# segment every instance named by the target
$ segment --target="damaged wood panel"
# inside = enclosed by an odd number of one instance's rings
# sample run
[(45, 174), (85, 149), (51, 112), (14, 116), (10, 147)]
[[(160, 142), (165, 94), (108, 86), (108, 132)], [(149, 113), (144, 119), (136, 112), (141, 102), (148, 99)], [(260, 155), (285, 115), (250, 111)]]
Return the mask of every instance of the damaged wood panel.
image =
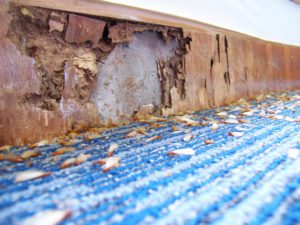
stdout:
[[(186, 88), (187, 95), (188, 109), (196, 110), (232, 103), (242, 98), (251, 99), (261, 94), (266, 94), (272, 92), (300, 89), (299, 73), (300, 69), (300, 47), (296, 47), (278, 44), (272, 44), (268, 42), (262, 42), (258, 40), (249, 39), (244, 36), (230, 36), (225, 32), (216, 36), (215, 33), (184, 30), (184, 33), (191, 35), (192, 40), (191, 45), (191, 51), (185, 56), (186, 80)], [(222, 45), (221, 43), (227, 40), (227, 44)]]
[[(99, 64), (104, 63), (107, 56), (112, 52), (116, 45), (120, 45), (116, 54), (120, 56), (124, 55), (129, 47), (128, 42), (132, 41), (136, 33), (149, 33), (155, 34), (160, 45), (151, 47), (154, 56), (167, 55), (163, 45), (169, 45), (174, 62), (170, 61), (168, 65), (172, 70), (172, 76), (174, 76), (174, 85), (166, 91), (182, 100), (185, 93), (184, 87), (183, 56), (186, 52), (185, 47), (185, 41), (181, 43), (182, 35), (179, 29), (154, 25), (125, 23), (117, 21), (104, 21), (99, 18), (90, 18), (83, 15), (79, 16), (73, 16), (68, 13), (37, 8), (11, 5), (10, 10), (3, 1), (2, 4), (6, 8), (2, 8), (1, 15), (5, 19), (0, 22), (4, 28), (0, 41), (3, 60), (1, 62), (3, 93), (0, 97), (1, 107), (1, 131), (0, 144), (12, 144), (19, 145), (34, 142), (44, 138), (52, 138), (78, 127), (90, 127), (103, 125), (100, 114), (103, 109), (96, 104), (91, 95), (97, 87), (97, 77), (99, 73)], [(158, 78), (156, 59), (153, 59), (153, 64), (150, 68), (145, 57), (144, 62), (138, 66), (147, 71), (140, 71), (140, 73), (147, 74), (149, 69), (151, 76)], [(130, 71), (135, 71), (136, 63), (127, 64), (120, 64), (120, 71), (130, 75)], [(169, 108), (165, 105), (154, 105), (155, 113), (159, 116), (163, 107)], [(95, 28), (97, 24), (102, 28), (96, 32), (88, 34), (87, 29)], [(131, 85), (127, 85), (124, 91), (130, 95), (134, 94), (134, 90), (130, 89)], [(129, 98), (124, 101), (125, 106), (129, 107), (132, 100)], [(126, 32), (125, 38), (115, 36)], [(104, 23), (107, 28), (107, 33), (103, 33)], [(134, 115), (128, 115), (128, 121), (132, 120)], [(167, 62), (167, 58), (157, 57), (158, 61), (162, 59)], [(122, 115), (121, 110), (117, 115)], [(112, 71), (112, 75), (118, 74)], [(121, 84), (118, 88), (124, 88)], [(138, 81), (143, 82), (148, 79)], [(149, 104), (154, 102), (145, 102)], [(19, 67), (16, 62), (20, 63)], [(129, 79), (126, 83), (130, 83)]]
[[(43, 138), (51, 138), (64, 133), (78, 125), (87, 126), (95, 126), (100, 125), (96, 107), (90, 103), (79, 104), (72, 98), (65, 95), (67, 89), (54, 87), (57, 85), (65, 85), (64, 62), (64, 57), (58, 57), (62, 50), (60, 45), (56, 43), (56, 38), (49, 36), (49, 38), (40, 38), (43, 33), (43, 28), (41, 33), (35, 32), (33, 27), (26, 27), (33, 31), (34, 38), (30, 40), (30, 33), (22, 33), (24, 26), (20, 30), (16, 20), (13, 23), (15, 30), (21, 32), (21, 36), (15, 36), (11, 33), (9, 23), (14, 20), (7, 12), (9, 6), (1, 0), (0, 5), (0, 76), (1, 89), (0, 90), (0, 145), (5, 144), (12, 144), (19, 145), (34, 142)], [(36, 26), (49, 28), (43, 19), (39, 19)], [(24, 18), (23, 22), (28, 24), (31, 18)], [(32, 15), (38, 16), (40, 11), (34, 11)], [(80, 65), (71, 66), (80, 69)], [(57, 48), (52, 48), (55, 41)], [(79, 56), (85, 55), (80, 51)]]
[(65, 39), (66, 42), (73, 43), (81, 44), (90, 41), (92, 42), (94, 46), (96, 46), (101, 38), (102, 38), (104, 28), (106, 23), (103, 21), (96, 19), (89, 18), (72, 14), (69, 15), (68, 25), (66, 30)]
[[(215, 32), (210, 29), (199, 31), (123, 21), (111, 20), (31, 7), (8, 8), (5, 0), (0, 0), (0, 80), (1, 84), (0, 97), (0, 125), (1, 129), (0, 144), (21, 144), (34, 142), (43, 138), (51, 138), (69, 131), (77, 127), (101, 126), (103, 122), (99, 115), (111, 102), (96, 102), (95, 99), (102, 99), (124, 88), (125, 98), (116, 99), (116, 103), (122, 101), (122, 107), (130, 108), (130, 115), (123, 115), (120, 110), (116, 115), (130, 121), (135, 118), (141, 118), (143, 106), (151, 106), (151, 113), (158, 115), (171, 115), (229, 104), (241, 98), (250, 99), (262, 94), (272, 91), (291, 90), (299, 88), (300, 48), (269, 43), (242, 35), (234, 35), (225, 31)], [(141, 102), (147, 105), (136, 105), (136, 98), (127, 98), (138, 92), (139, 87), (145, 89), (145, 79), (135, 80), (131, 73), (148, 74), (158, 80), (156, 90), (161, 90), (161, 101), (153, 102)], [(125, 79), (120, 85), (99, 97), (99, 87), (104, 88), (120, 76)], [(101, 72), (108, 72), (113, 77), (107, 76), (107, 82), (99, 85)], [(151, 59), (147, 56), (139, 57), (146, 52), (151, 53)], [(122, 59), (127, 55), (133, 58), (129, 60)], [(132, 115), (131, 111), (137, 111), (136, 116)], [(138, 43), (145, 45), (145, 50)], [(153, 37), (155, 41), (147, 41)]]

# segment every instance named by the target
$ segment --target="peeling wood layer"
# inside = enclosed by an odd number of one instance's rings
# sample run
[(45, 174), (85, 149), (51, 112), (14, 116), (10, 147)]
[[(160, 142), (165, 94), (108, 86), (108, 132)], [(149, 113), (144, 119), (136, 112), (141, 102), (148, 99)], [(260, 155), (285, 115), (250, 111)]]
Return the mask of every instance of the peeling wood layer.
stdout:
[[(2, 107), (0, 113), (3, 134), (0, 139), (0, 145), (4, 143), (17, 144), (22, 144), (36, 141), (42, 138), (50, 138), (64, 133), (77, 127), (83, 127), (100, 126), (107, 122), (102, 120), (101, 113), (104, 108), (99, 108), (91, 96), (97, 88), (97, 82), (100, 65), (105, 64), (105, 58), (118, 46), (118, 54), (124, 54), (137, 33), (155, 32), (163, 44), (168, 45), (172, 42), (178, 42), (178, 49), (174, 49), (173, 54), (182, 67), (182, 58), (185, 53), (181, 43), (182, 33), (180, 29), (147, 24), (131, 23), (123, 21), (108, 20), (104, 18), (98, 18), (32, 7), (12, 6), (1, 3), (5, 7), (1, 8), (1, 17), (5, 18), (1, 22), (5, 28), (0, 39), (2, 55), (4, 63), (12, 63), (8, 68), (1, 64), (1, 83), (4, 88), (1, 92), (0, 99)], [(133, 120), (135, 114), (123, 115), (120, 111), (120, 116), (128, 122)], [(136, 64), (132, 63), (130, 65), (120, 64), (124, 73), (129, 73), (123, 68), (134, 68)], [(155, 105), (156, 113), (161, 111), (164, 105)], [(128, 93), (136, 91), (129, 86), (125, 87)], [(126, 107), (130, 107), (130, 98), (125, 99)], [(179, 77), (178, 67), (172, 75)], [(184, 93), (184, 85), (177, 82), (181, 87), (181, 92)], [(20, 63), (20, 67), (16, 66), (15, 60)], [(142, 64), (141, 69), (150, 67)], [(117, 92), (125, 88), (119, 86), (120, 90), (114, 90)], [(152, 68), (156, 69), (155, 60)], [(164, 52), (163, 46), (159, 52)], [(4, 132), (5, 128), (9, 132)]]
[[(300, 55), (300, 48), (266, 42), (243, 35), (238, 35), (219, 30), (214, 32), (210, 29), (198, 31), (193, 30), (115, 20), (105, 18), (30, 7), (13, 6), (10, 9), (4, 1), (0, 0), (0, 125), (1, 129), (0, 144), (21, 144), (34, 142), (43, 138), (51, 138), (79, 127), (84, 128), (103, 125), (105, 121), (100, 117), (103, 110), (115, 105), (99, 104), (94, 100), (99, 93), (104, 93), (102, 99), (114, 95), (113, 91), (126, 94), (119, 100), (126, 107), (138, 113), (125, 115), (119, 112), (115, 115), (126, 122), (135, 119), (145, 119), (154, 115), (172, 115), (229, 104), (241, 98), (250, 99), (265, 93), (299, 89)], [(136, 104), (136, 99), (130, 97), (146, 87), (146, 79), (139, 77), (142, 83), (135, 82), (138, 77), (130, 76), (134, 71), (148, 76), (154, 73), (159, 85), (151, 92), (160, 90), (161, 102), (145, 102), (145, 106)], [(105, 72), (105, 67), (112, 74), (106, 78), (111, 82), (115, 79), (127, 78), (123, 83), (110, 93), (98, 91), (100, 87), (105, 89), (106, 83), (99, 87), (99, 77)], [(130, 56), (132, 60), (123, 60), (125, 56)], [(156, 39), (151, 44), (146, 38)], [(136, 43), (148, 45), (144, 48)], [(151, 51), (142, 52), (150, 47)], [(109, 65), (113, 66), (111, 72)], [(139, 71), (134, 69), (139, 66)]]
[(259, 95), (268, 93), (300, 89), (300, 47), (296, 47), (285, 45), (265, 43), (258, 40), (249, 39), (243, 36), (239, 37), (227, 35), (226, 33), (220, 33), (216, 35), (194, 31), (184, 30), (185, 35), (190, 35), (192, 39), (191, 46), (191, 51), (185, 56), (186, 84), (186, 100), (188, 103), (184, 110), (191, 111), (207, 108), (216, 107), (232, 103), (242, 98), (247, 99), (252, 99)]

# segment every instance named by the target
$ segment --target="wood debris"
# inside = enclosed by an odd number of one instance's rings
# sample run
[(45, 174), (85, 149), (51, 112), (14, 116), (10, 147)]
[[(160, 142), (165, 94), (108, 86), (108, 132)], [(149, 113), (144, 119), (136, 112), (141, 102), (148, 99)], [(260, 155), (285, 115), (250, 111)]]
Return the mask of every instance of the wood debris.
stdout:
[(101, 136), (99, 134), (92, 132), (88, 132), (84, 134), (84, 140), (88, 141), (99, 138)]
[(179, 131), (177, 127), (174, 125), (172, 125), (172, 130), (175, 131)]
[(112, 156), (114, 152), (119, 146), (117, 143), (113, 143), (111, 144), (110, 144), (107, 154), (108, 157), (111, 157)]
[(253, 115), (253, 111), (249, 111), (241, 113), (241, 115), (246, 116), (252, 116)]
[(83, 162), (84, 162), (89, 158), (92, 156), (90, 154), (86, 154), (82, 153), (80, 154), (79, 155), (79, 156), (75, 158), (75, 157), (70, 158), (65, 160), (61, 165), (60, 167), (63, 169), (67, 168), (71, 166), (78, 165)]
[(294, 122), (294, 119), (288, 116), (287, 116), (283, 118), (285, 119), (284, 120), (288, 122)]
[(103, 165), (102, 168), (103, 172), (107, 172), (112, 169), (116, 168), (120, 166), (120, 158), (118, 157), (106, 157), (108, 158), (101, 159), (97, 161), (94, 162), (94, 164), (98, 164)]
[(300, 154), (300, 150), (299, 149), (291, 148), (292, 149), (288, 149), (287, 154), (289, 158), (293, 159), (297, 159), (298, 158)]
[(63, 147), (56, 150), (56, 151), (52, 153), (52, 156), (60, 155), (65, 153), (68, 152), (74, 151), (76, 149), (73, 147)]
[(265, 110), (261, 110), (259, 114), (260, 117), (264, 117), (266, 114)]
[(95, 47), (97, 45), (99, 41), (102, 37), (106, 22), (100, 20), (87, 17), (73, 14), (70, 14), (68, 23), (65, 35), (65, 41), (69, 43), (75, 43), (79, 44), (83, 43), (87, 41), (91, 41)]
[(76, 159), (76, 160), (75, 164), (78, 165), (84, 162), (92, 156), (91, 154), (87, 154), (81, 153)]
[(21, 154), (21, 157), (24, 159), (26, 159), (34, 157), (40, 156), (41, 154), (39, 151), (35, 150), (28, 150), (24, 152)]
[(0, 151), (10, 151), (10, 150), (12, 146), (10, 145), (5, 145), (0, 147)]
[(216, 143), (212, 140), (206, 139), (208, 140), (206, 140), (203, 142), (207, 145), (209, 144), (213, 144)]
[(181, 149), (170, 151), (167, 153), (169, 156), (178, 155), (195, 155), (195, 151), (191, 148), (184, 148), (182, 149)]
[(186, 115), (182, 116), (179, 116), (175, 117), (176, 120), (180, 122), (182, 122), (189, 126), (195, 126), (199, 125), (199, 122), (191, 119)]
[(31, 13), (27, 8), (23, 7), (21, 10), (22, 15), (29, 17), (32, 19), (34, 19), (35, 18), (33, 14), (32, 15), (32, 11)]
[(237, 124), (240, 122), (238, 120), (234, 119), (228, 119), (223, 122), (226, 124)]
[(134, 119), (137, 121), (143, 121), (147, 120), (151, 118), (153, 114), (155, 109), (153, 104), (147, 104), (149, 105), (144, 105), (139, 108), (138, 112), (134, 115)]
[(227, 116), (229, 114), (225, 111), (221, 111), (223, 112), (219, 112), (215, 114), (216, 116), (223, 117)]
[(135, 130), (132, 130), (132, 131), (128, 133), (125, 137), (128, 138), (134, 137), (140, 134)]
[(281, 120), (285, 117), (282, 115), (275, 115), (274, 114), (273, 119)]
[(60, 166), (60, 168), (64, 169), (69, 167), (75, 164), (75, 163), (77, 159), (75, 158), (69, 158), (65, 160)]
[(236, 137), (240, 137), (244, 135), (244, 133), (240, 132), (229, 132), (228, 135), (231, 136)]
[(152, 129), (162, 128), (164, 125), (163, 124), (155, 123), (151, 123), (149, 127)]
[(189, 134), (185, 136), (184, 136), (183, 140), (186, 142), (189, 142), (193, 137), (194, 139), (194, 135), (193, 134)]
[(157, 117), (153, 116), (149, 118), (149, 121), (152, 122), (163, 122), (167, 120), (168, 119), (161, 117)]
[(246, 119), (239, 119), (239, 123), (251, 123), (251, 121)]
[(18, 173), (15, 179), (15, 182), (21, 182), (29, 180), (31, 180), (44, 177), (48, 176), (52, 173), (51, 172), (47, 172), (34, 170), (28, 170), (30, 171), (26, 171)]
[(36, 143), (32, 144), (28, 144), (29, 149), (30, 148), (34, 148), (44, 146), (50, 144), (50, 141), (45, 139), (43, 140), (42, 140)]
[(24, 221), (24, 225), (57, 225), (67, 218), (71, 216), (71, 211), (69, 210), (46, 210), (48, 211), (43, 211), (36, 214), (29, 218)]
[(0, 154), (0, 160), (4, 160), (13, 162), (18, 163), (23, 162), (24, 160), (21, 156), (11, 153), (8, 153), (4, 154)]
[(50, 32), (56, 31), (61, 32), (65, 31), (64, 30), (65, 24), (66, 24), (66, 20), (65, 16), (64, 16), (61, 14), (55, 12), (51, 12), (48, 24), (50, 28), (49, 31)]
[(248, 106), (251, 104), (249, 102), (242, 98), (238, 100), (235, 104), (240, 105)]
[(299, 117), (295, 119), (294, 118), (294, 122), (300, 122), (300, 117)]
[(212, 125), (211, 129), (214, 131), (216, 131), (217, 130), (219, 125), (216, 123), (212, 123)]
[(139, 134), (146, 135), (147, 133), (147, 131), (145, 127), (140, 127), (136, 129), (136, 132)]
[(70, 146), (75, 144), (79, 141), (76, 139), (60, 139), (62, 140), (58, 140), (57, 142), (62, 145), (66, 146)]
[(157, 135), (151, 137), (147, 139), (146, 138), (146, 142), (150, 142), (161, 138), (161, 136)]

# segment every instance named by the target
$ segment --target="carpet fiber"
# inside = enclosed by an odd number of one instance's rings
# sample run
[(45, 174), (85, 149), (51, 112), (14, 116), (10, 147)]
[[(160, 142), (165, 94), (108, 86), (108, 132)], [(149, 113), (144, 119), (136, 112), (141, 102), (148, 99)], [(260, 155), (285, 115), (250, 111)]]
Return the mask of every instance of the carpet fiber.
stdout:
[[(162, 121), (133, 123), (129, 125), (100, 132), (98, 136), (88, 141), (84, 133), (75, 137), (76, 141), (72, 146), (76, 149), (56, 156), (51, 155), (62, 145), (54, 144), (41, 146), (36, 149), (42, 155), (17, 163), (5, 160), (0, 161), (0, 224), (7, 225), (24, 223), (39, 213), (54, 209), (71, 211), (71, 215), (59, 224), (213, 224), (300, 224), (300, 122), (297, 122), (300, 115), (300, 92), (272, 95), (258, 102), (253, 102), (249, 105), (243, 101), (238, 105), (203, 111), (179, 117), (166, 118)], [(118, 144), (112, 156), (120, 158), (120, 166), (103, 173), (103, 166), (93, 162), (107, 157), (107, 151), (112, 143)], [(21, 182), (14, 181), (20, 171), (35, 170), (51, 172), (50, 176)], [(74, 165), (64, 169), (59, 166), (67, 159), (77, 157), (80, 153), (91, 154), (90, 158), (78, 165)], [(195, 155), (171, 155), (172, 150), (185, 149), (194, 150)], [(10, 152), (20, 155), (29, 149), (27, 147), (11, 148)], [(138, 131), (130, 137), (126, 137), (131, 131)], [(7, 154), (4, 150), (0, 153)]]

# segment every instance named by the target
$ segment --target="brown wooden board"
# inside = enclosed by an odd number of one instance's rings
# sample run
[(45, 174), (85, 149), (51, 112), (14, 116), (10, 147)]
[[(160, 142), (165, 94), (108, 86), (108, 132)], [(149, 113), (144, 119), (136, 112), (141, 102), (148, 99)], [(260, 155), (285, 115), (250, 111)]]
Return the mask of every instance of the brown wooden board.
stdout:
[[(189, 53), (184, 55), (185, 85), (185, 99), (174, 99), (172, 109), (165, 110), (167, 114), (176, 114), (229, 104), (242, 98), (250, 99), (261, 94), (272, 92), (300, 89), (300, 47), (291, 46), (267, 42), (248, 36), (230, 32), (224, 30), (201, 26), (201, 29), (192, 29), (196, 27), (183, 28), (183, 36), (191, 38)], [(102, 125), (95, 105), (89, 103), (79, 104), (74, 97), (77, 76), (75, 67), (67, 64), (64, 69), (70, 76), (70, 80), (66, 79), (64, 85), (63, 100), (59, 106), (61, 111), (49, 110), (36, 107), (29, 104), (20, 104), (20, 97), (29, 92), (38, 92), (42, 81), (37, 72), (35, 59), (21, 52), (7, 36), (11, 15), (7, 13), (8, 5), (5, 0), (0, 0), (0, 129), (0, 145), (9, 144), (17, 145), (34, 142), (46, 138), (52, 138), (58, 135), (63, 134), (72, 129), (77, 124), (87, 127)], [(47, 1), (35, 1), (44, 3)], [(100, 32), (95, 39), (100, 36)], [(131, 67), (136, 66), (132, 63)], [(81, 72), (86, 69), (82, 68)]]

